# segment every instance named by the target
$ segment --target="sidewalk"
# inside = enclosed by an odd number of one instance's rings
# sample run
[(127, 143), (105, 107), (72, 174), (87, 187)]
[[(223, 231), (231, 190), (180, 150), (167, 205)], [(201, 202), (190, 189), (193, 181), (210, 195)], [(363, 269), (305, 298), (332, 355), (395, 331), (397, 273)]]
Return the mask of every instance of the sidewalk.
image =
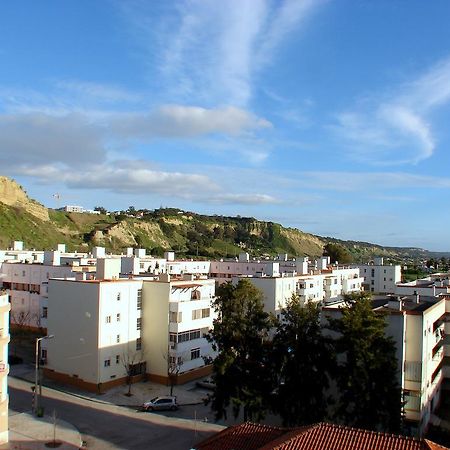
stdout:
[[(69, 385), (65, 385), (49, 379), (43, 379), (43, 385), (51, 388), (69, 393), (98, 402), (114, 404), (115, 405), (138, 408), (145, 402), (157, 396), (164, 395), (170, 395), (170, 386), (163, 385), (148, 381), (137, 382), (131, 385), (131, 396), (127, 396), (128, 386), (124, 384), (111, 389), (102, 394), (91, 393)], [(196, 388), (195, 380), (183, 385), (174, 386), (173, 393), (177, 398), (177, 401), (180, 406), (202, 404), (209, 393), (207, 390)], [(29, 364), (19, 364), (21, 365), (11, 366), (9, 375), (21, 379), (34, 383), (35, 372), (33, 366)]]
[(81, 436), (77, 429), (68, 423), (57, 418), (55, 423), (53, 418), (46, 416), (42, 418), (37, 418), (27, 413), (9, 414), (9, 444), (0, 445), (0, 449), (13, 449), (30, 450), (54, 448), (58, 448), (64, 450), (69, 450), (80, 449), (82, 445), (82, 441)]

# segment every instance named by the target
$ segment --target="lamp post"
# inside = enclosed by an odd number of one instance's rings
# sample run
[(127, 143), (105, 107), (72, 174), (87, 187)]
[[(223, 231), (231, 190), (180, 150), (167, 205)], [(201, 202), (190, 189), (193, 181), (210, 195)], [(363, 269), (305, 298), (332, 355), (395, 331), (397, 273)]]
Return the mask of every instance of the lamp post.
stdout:
[(49, 335), (47, 336), (41, 337), (36, 339), (35, 350), (35, 383), (33, 395), (33, 409), (35, 414), (37, 415), (38, 413), (39, 407), (38, 402), (39, 404), (38, 386), (39, 382), (40, 382), (39, 371), (39, 350), (40, 342), (45, 339), (50, 339), (54, 338), (54, 335)]

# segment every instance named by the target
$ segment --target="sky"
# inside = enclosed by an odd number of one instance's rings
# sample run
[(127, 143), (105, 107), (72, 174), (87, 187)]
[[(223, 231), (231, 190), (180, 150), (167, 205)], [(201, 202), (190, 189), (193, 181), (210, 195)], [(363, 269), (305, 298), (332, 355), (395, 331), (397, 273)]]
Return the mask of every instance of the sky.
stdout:
[(427, 2), (420, 0), (191, 0), (181, 1), (95, 0), (5, 0), (0, 3), (0, 175), (12, 177), (24, 187), (30, 196), (51, 208), (68, 204), (111, 209), (174, 207), (207, 214), (252, 216), (319, 235), (396, 246), (418, 247), (438, 251), (450, 251), (450, 152), (450, 2), (446, 0)]

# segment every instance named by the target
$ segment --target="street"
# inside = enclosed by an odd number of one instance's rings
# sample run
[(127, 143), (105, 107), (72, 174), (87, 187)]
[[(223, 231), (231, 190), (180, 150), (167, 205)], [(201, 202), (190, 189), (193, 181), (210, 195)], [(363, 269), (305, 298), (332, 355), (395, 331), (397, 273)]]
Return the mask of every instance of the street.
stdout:
[[(41, 404), (45, 409), (45, 414), (52, 414), (55, 410), (57, 417), (74, 425), (80, 431), (88, 449), (156, 449), (166, 449), (170, 450), (189, 449), (197, 442), (220, 430), (219, 426), (205, 422), (180, 419), (160, 414), (145, 413), (113, 405), (96, 402), (47, 388), (45, 387)], [(31, 383), (10, 377), (9, 381), (10, 407), (10, 413), (30, 411), (31, 407)], [(191, 414), (195, 411), (185, 407), (175, 415)]]

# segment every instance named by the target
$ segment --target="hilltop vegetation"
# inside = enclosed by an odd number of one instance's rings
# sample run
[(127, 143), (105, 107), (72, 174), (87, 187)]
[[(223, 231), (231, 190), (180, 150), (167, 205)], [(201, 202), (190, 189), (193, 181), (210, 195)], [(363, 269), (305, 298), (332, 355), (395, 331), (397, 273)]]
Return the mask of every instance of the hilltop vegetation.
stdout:
[(286, 253), (291, 256), (307, 256), (314, 258), (322, 255), (326, 244), (342, 255), (346, 253), (346, 261), (368, 261), (376, 255), (383, 256), (393, 261), (404, 261), (410, 258), (428, 258), (432, 254), (422, 249), (391, 248), (355, 241), (342, 241), (328, 237), (321, 237), (306, 233), (294, 228), (286, 228), (279, 224), (246, 217), (209, 216), (184, 211), (174, 208), (165, 208), (136, 211), (132, 206), (126, 211), (107, 214), (91, 214), (69, 213), (48, 209), (28, 197), (21, 187), (15, 182), (5, 177), (0, 177), (0, 248), (6, 248), (15, 240), (23, 240), (27, 248), (52, 249), (59, 243), (65, 243), (68, 250), (86, 251), (96, 245), (105, 246), (110, 252), (120, 252), (127, 247), (137, 247), (146, 248), (152, 255), (162, 255), (165, 250), (175, 250), (179, 256), (212, 258), (235, 257), (240, 251), (247, 251), (254, 256), (261, 257), (275, 256), (279, 253)]

